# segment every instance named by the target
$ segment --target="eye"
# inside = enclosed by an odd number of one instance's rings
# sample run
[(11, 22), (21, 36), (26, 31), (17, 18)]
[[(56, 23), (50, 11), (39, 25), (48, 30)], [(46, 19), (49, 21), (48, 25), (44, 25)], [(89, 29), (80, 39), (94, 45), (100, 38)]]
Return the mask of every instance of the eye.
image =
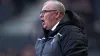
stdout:
[(48, 11), (44, 10), (39, 13), (42, 14), (43, 14), (47, 12)]

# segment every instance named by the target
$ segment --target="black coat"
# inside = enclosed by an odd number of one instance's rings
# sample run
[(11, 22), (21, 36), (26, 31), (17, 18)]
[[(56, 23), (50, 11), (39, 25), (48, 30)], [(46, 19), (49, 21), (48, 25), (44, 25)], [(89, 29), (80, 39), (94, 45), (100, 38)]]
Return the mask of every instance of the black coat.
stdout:
[[(85, 33), (83, 32), (83, 28), (80, 26), (72, 22), (71, 20), (67, 21), (68, 18), (71, 19), (68, 17), (67, 16), (63, 18), (60, 22), (56, 29), (52, 32), (53, 31), (48, 31), (44, 29), (44, 31), (45, 37), (41, 38), (38, 38), (38, 39), (35, 46), (36, 50), (36, 56), (87, 56), (87, 43), (88, 45), (87, 41), (88, 43)], [(72, 15), (73, 20), (74, 19), (76, 18), (74, 18), (73, 17), (73, 15)], [(67, 13), (66, 15), (68, 15)]]

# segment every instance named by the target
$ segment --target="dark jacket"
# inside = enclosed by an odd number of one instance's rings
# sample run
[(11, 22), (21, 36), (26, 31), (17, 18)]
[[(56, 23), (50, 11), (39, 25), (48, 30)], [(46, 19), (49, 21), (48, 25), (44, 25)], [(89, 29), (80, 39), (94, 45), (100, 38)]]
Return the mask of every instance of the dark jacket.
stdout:
[[(44, 29), (44, 33), (45, 37), (42, 38), (38, 38), (38, 39), (35, 46), (36, 50), (36, 56), (87, 56), (87, 43), (88, 45), (87, 41), (88, 43), (85, 33), (83, 31), (84, 27), (83, 29), (83, 26), (79, 26), (82, 24), (76, 20), (77, 17), (75, 16), (72, 12), (69, 11), (68, 10), (65, 16), (60, 22), (54, 31), (48, 31)], [(73, 18), (73, 20), (75, 19), (76, 21), (77, 22), (72, 21)], [(69, 18), (71, 20), (66, 20)], [(71, 17), (71, 13), (72, 13), (72, 16)]]

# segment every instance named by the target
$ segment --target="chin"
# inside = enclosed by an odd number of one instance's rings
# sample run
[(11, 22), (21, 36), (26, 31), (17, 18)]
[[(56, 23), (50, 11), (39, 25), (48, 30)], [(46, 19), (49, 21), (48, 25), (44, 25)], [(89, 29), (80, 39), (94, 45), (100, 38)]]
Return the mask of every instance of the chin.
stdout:
[(50, 30), (46, 28), (44, 28), (47, 30)]
[(51, 29), (45, 28), (46, 30), (50, 30)]
[(43, 26), (44, 29), (49, 30), (51, 29), (47, 27), (45, 27)]

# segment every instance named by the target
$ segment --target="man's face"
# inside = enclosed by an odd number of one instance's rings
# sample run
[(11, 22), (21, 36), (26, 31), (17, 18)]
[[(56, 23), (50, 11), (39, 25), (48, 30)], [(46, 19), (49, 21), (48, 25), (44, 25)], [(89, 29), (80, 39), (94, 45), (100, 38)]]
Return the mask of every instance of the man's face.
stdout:
[(42, 11), (40, 15), (42, 23), (43, 28), (46, 28), (44, 29), (49, 30), (56, 24), (57, 20), (56, 21), (57, 12), (56, 14), (57, 10), (51, 5), (49, 4), (45, 4), (47, 5), (43, 6)]

